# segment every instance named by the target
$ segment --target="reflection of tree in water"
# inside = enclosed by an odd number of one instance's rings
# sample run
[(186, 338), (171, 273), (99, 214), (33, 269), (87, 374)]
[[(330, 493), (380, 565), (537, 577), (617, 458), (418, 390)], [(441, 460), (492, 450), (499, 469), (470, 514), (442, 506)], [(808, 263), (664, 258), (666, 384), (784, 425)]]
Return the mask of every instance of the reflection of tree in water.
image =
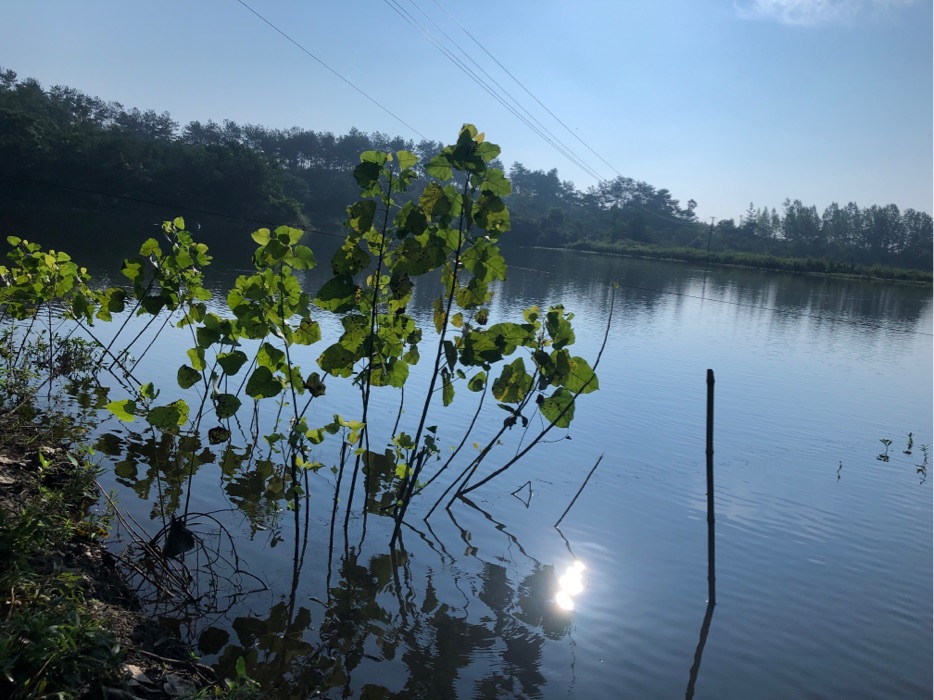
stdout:
[[(181, 506), (184, 484), (190, 472), (196, 473), (203, 464), (216, 462), (216, 457), (212, 451), (202, 446), (197, 438), (186, 436), (180, 437), (163, 432), (156, 438), (133, 433), (124, 438), (112, 433), (104, 433), (98, 440), (95, 446), (97, 450), (107, 455), (121, 457), (113, 464), (117, 482), (132, 489), (144, 501), (152, 499), (151, 517), (165, 519), (166, 514), (176, 513)], [(145, 470), (140, 474), (141, 466)], [(194, 455), (193, 465), (191, 459)]]
[[(132, 489), (142, 501), (152, 500), (151, 519), (162, 520), (181, 509), (189, 476), (195, 475), (204, 464), (217, 463), (221, 472), (221, 486), (231, 503), (246, 516), (252, 537), (257, 531), (274, 529), (285, 500), (289, 477), (285, 467), (267, 458), (256, 459), (253, 445), (238, 448), (228, 443), (218, 455), (198, 437), (161, 433), (158, 438), (132, 433), (125, 437), (106, 432), (97, 439), (96, 450), (119, 459), (113, 463), (117, 483)], [(271, 542), (273, 547), (281, 538), (274, 535)]]
[(537, 564), (515, 589), (509, 580), (508, 571), (502, 566), (486, 563), (483, 568), (483, 587), (478, 597), (495, 613), (494, 636), (502, 641), (502, 671), (482, 680), (477, 687), (479, 697), (502, 697), (508, 694), (523, 697), (539, 695), (546, 680), (540, 672), (541, 661), (545, 638), (559, 639), (569, 631), (569, 616), (561, 612), (552, 602), (555, 583), (554, 567)]
[[(493, 522), (531, 562), (520, 575), (512, 565), (479, 561), (473, 586), (476, 598), (454, 601), (435, 585), (434, 573), (416, 577), (406, 553), (366, 555), (344, 543), (343, 556), (335, 560), (321, 609), (299, 594), (305, 546), (296, 547), (291, 584), (285, 597), (263, 612), (249, 611), (227, 623), (191, 618), (176, 621), (188, 629), (204, 655), (218, 654), (217, 667), (222, 676), (235, 676), (237, 659), (245, 659), (248, 673), (277, 697), (306, 697), (315, 690), (350, 697), (391, 698), (472, 696), (480, 698), (540, 696), (547, 681), (540, 670), (546, 639), (559, 639), (569, 631), (570, 618), (553, 604), (555, 571), (533, 559), (501, 524)], [(290, 488), (288, 471), (250, 446), (241, 449), (228, 443), (213, 453), (208, 440), (164, 434), (157, 438), (134, 433), (122, 437), (108, 432), (99, 438), (98, 449), (116, 458), (116, 480), (153, 502), (152, 519), (163, 521), (185, 505), (189, 477), (209, 462), (217, 463), (221, 487), (232, 505), (248, 519), (251, 537), (260, 529), (274, 529), (271, 545), (281, 541), (288, 518), (279, 523)], [(385, 486), (381, 461), (372, 458), (366, 465), (370, 479), (371, 517), (378, 516)], [(463, 562), (446, 555), (441, 557), (463, 571)], [(304, 543), (309, 532), (300, 533), (296, 517), (296, 535)]]
[(277, 465), (269, 458), (252, 460), (253, 454), (252, 446), (247, 446), (240, 451), (231, 445), (227, 445), (220, 460), (223, 488), (231, 503), (246, 516), (250, 526), (250, 536), (254, 536), (258, 530), (274, 530), (269, 546), (273, 547), (282, 539), (278, 531), (278, 514), (285, 501), (289, 480), (288, 470), (282, 464)]
[[(528, 250), (519, 261), (511, 250), (505, 256), (510, 264), (510, 276), (500, 287), (492, 308), (518, 308), (545, 297), (563, 298), (583, 317), (588, 316), (595, 299), (603, 299), (601, 290), (612, 280), (621, 283), (617, 299), (622, 319), (636, 313), (651, 312), (668, 303), (678, 304), (702, 295), (700, 281), (704, 274), (703, 263), (687, 264), (565, 251), (546, 251)], [(743, 315), (758, 314), (774, 315), (774, 311), (791, 312), (778, 320), (786, 323), (806, 314), (821, 324), (845, 321), (858, 323), (865, 331), (877, 326), (915, 331), (931, 306), (930, 291), (924, 287), (863, 281), (858, 279), (807, 276), (750, 269), (711, 266), (707, 271), (705, 296), (725, 300), (737, 305)]]
[[(437, 590), (432, 573), (417, 581), (404, 554), (372, 556), (363, 564), (357, 551), (349, 550), (340, 562), (337, 582), (329, 588), (329, 602), (314, 631), (318, 609), (295, 606), (295, 594), (273, 606), (266, 617), (240, 616), (232, 624), (236, 642), (226, 646), (219, 662), (221, 673), (233, 673), (237, 658), (244, 657), (249, 675), (280, 697), (307, 697), (313, 690), (340, 692), (343, 697), (410, 698), (458, 697), (474, 663), (485, 669), (492, 654), (502, 660), (484, 675), (473, 681), (473, 698), (540, 697), (546, 681), (540, 670), (545, 639), (559, 639), (569, 631), (570, 618), (550, 603), (555, 582), (553, 567), (537, 564), (516, 584), (505, 566), (485, 562), (478, 573), (480, 582), (477, 598), (488, 608), (475, 623), (469, 602), (456, 607)], [(396, 660), (406, 667), (401, 688), (379, 683), (379, 664)], [(204, 642), (217, 648), (219, 631), (213, 629)], [(355, 675), (366, 682), (362, 685), (352, 682)]]

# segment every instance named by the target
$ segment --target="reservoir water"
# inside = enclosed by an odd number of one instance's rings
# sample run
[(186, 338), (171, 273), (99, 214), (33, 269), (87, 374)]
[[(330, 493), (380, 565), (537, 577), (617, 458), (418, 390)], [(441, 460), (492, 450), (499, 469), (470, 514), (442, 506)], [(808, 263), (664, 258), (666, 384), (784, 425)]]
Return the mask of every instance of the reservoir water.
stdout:
[[(925, 452), (932, 443), (932, 306), (930, 289), (857, 281), (538, 250), (507, 253), (510, 272), (491, 305), (491, 321), (521, 319), (521, 308), (561, 302), (575, 314), (576, 354), (593, 359), (601, 346), (610, 306), (611, 282), (620, 283), (596, 392), (580, 398), (571, 430), (552, 435), (520, 462), (463, 501), (422, 519), (449, 482), (440, 477), (411, 507), (399, 550), (390, 552), (391, 519), (372, 514), (363, 522), (357, 506), (344, 529), (344, 500), (332, 528), (335, 475), (323, 468), (309, 478), (309, 501), (296, 518), (275, 481), (282, 466), (262, 441), (246, 459), (218, 453), (201, 463), (190, 487), (171, 494), (172, 469), (157, 462), (167, 452), (135, 423), (104, 420), (98, 445), (109, 469), (101, 482), (151, 535), (163, 526), (160, 502), (206, 515), (192, 529), (202, 538), (233, 539), (246, 591), (224, 615), (196, 616), (159, 608), (210, 662), (231, 672), (237, 658), (278, 697), (307, 697), (317, 688), (327, 697), (426, 698), (928, 698), (932, 692), (932, 497)], [(705, 421), (707, 368), (716, 374), (715, 472), (717, 605), (708, 616)], [(172, 395), (177, 394), (176, 372), (193, 340), (187, 331), (165, 331), (156, 340), (134, 372)], [(431, 413), (445, 450), (457, 441), (474, 414), (474, 396), (463, 390), (451, 407)], [(326, 396), (311, 406), (309, 424), (327, 424), (335, 413), (355, 419), (355, 390), (330, 378)], [(391, 426), (399, 397), (376, 391), (374, 424)], [(234, 264), (208, 274), (219, 305), (237, 273)], [(418, 288), (408, 311), (431, 329), (431, 294)], [(491, 433), (506, 417), (491, 401), (478, 423), (479, 435)], [(522, 428), (517, 427), (485, 469), (490, 471), (513, 455)], [(557, 530), (554, 526), (600, 456), (604, 458)], [(308, 372), (325, 344), (303, 349), (298, 361)], [(301, 279), (312, 294), (326, 277), (316, 269)], [(422, 357), (405, 400), (418, 395)], [(338, 326), (322, 316), (325, 336)]]

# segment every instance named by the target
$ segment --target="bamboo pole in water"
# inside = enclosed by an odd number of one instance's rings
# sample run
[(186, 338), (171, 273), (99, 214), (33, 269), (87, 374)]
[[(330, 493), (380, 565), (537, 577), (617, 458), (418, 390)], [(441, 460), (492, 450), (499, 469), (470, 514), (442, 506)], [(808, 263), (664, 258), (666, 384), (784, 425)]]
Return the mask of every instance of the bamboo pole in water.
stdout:
[(708, 603), (714, 606), (716, 602), (715, 549), (714, 483), (713, 465), (714, 445), (713, 437), (714, 425), (714, 389), (715, 381), (713, 369), (707, 369), (707, 406), (706, 459), (707, 499), (708, 545)]

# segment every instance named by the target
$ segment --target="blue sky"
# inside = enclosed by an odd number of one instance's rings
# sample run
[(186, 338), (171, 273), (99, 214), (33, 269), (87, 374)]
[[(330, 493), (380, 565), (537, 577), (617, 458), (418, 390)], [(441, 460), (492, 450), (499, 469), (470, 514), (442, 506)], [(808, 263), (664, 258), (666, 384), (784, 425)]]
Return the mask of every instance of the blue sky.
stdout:
[[(533, 116), (601, 177), (621, 174), (669, 189), (682, 203), (695, 198), (700, 217), (739, 218), (749, 204), (779, 208), (786, 196), (822, 208), (831, 203), (886, 204), (932, 212), (932, 4), (930, 0), (507, 0), (454, 3), (448, 0), (243, 1), (416, 131), (399, 122), (277, 33), (237, 0), (162, 0), (158, 2), (32, 0), (5, 6), (0, 33), (0, 64), (47, 86), (63, 84), (124, 105), (170, 112), (178, 122), (213, 119), (344, 133), (350, 128), (451, 142), (463, 121), (473, 122), (503, 149), (502, 160), (536, 169), (558, 168), (560, 176), (584, 189), (596, 181), (489, 96), (398, 13), (401, 7), (455, 52), (454, 41)], [(483, 51), (488, 51), (564, 124), (559, 123)]]

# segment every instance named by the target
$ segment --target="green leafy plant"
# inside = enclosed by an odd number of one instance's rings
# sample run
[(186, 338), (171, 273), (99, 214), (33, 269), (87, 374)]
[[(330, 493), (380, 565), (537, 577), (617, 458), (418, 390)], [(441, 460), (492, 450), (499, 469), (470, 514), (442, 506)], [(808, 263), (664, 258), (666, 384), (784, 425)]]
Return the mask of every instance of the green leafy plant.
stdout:
[[(549, 430), (570, 428), (578, 396), (598, 389), (595, 363), (573, 354), (573, 315), (560, 304), (524, 309), (515, 320), (491, 320), (490, 302), (508, 270), (498, 242), (511, 226), (505, 199), (512, 187), (496, 160), (501, 150), (469, 123), (460, 130), (457, 140), (421, 164), (410, 151), (365, 151), (352, 174), (363, 198), (347, 207), (348, 236), (329, 262), (331, 275), (314, 294), (303, 289), (299, 275), (318, 264), (300, 229), (285, 227), (254, 230), (253, 272), (238, 277), (226, 297), (227, 314), (208, 309), (202, 271), (211, 261), (206, 245), (196, 242), (181, 218), (162, 224), (162, 242), (150, 237), (122, 267), (129, 286), (91, 291), (87, 273), (64, 255), (12, 238), (11, 267), (0, 268), (4, 306), (15, 318), (34, 319), (42, 308), (51, 324), (53, 303), (93, 340), (92, 324), (124, 315), (111, 342), (99, 344), (97, 364), (121, 379), (123, 396), (97, 400), (125, 423), (142, 418), (148, 431), (189, 443), (185, 513), (191, 496), (191, 479), (204, 458), (197, 452), (206, 420), (211, 445), (231, 445), (241, 409), (253, 401), (252, 442), (262, 441), (287, 467), (287, 481), (277, 490), (295, 511), (308, 489), (308, 473), (325, 466), (324, 450), (336, 439), (337, 499), (346, 466), (352, 465), (345, 522), (350, 515), (360, 474), (364, 474), (364, 513), (390, 514), (395, 520), (394, 542), (412, 499), (452, 465), (468, 441), (488, 395), (503, 413), (502, 424), (449, 486), (457, 497), (489, 481), (534, 447)], [(193, 339), (176, 376), (181, 395), (135, 378), (134, 347), (151, 328), (158, 333), (171, 319)], [(324, 401), (327, 380), (349, 380), (360, 394), (359, 415), (312, 426), (307, 417), (312, 401)], [(442, 463), (442, 442), (450, 439), (432, 418), (437, 410), (451, 405), (465, 391), (478, 403), (475, 418)], [(370, 412), (375, 391), (398, 391), (398, 407), (392, 431), (376, 434)], [(522, 430), (518, 454), (484, 476), (479, 471), (512, 428)], [(433, 297), (433, 328), (422, 328), (407, 309), (416, 287)], [(31, 361), (38, 373), (74, 363), (78, 348), (57, 343), (46, 362)], [(414, 407), (405, 408), (405, 392), (412, 365), (428, 362)], [(324, 341), (314, 372), (297, 364), (295, 349)], [(341, 326), (337, 336), (323, 340), (319, 315), (336, 315)], [(276, 402), (274, 425), (259, 425), (257, 402)], [(132, 316), (148, 316), (143, 328), (128, 342), (122, 338)], [(408, 194), (418, 180), (417, 197)]]

